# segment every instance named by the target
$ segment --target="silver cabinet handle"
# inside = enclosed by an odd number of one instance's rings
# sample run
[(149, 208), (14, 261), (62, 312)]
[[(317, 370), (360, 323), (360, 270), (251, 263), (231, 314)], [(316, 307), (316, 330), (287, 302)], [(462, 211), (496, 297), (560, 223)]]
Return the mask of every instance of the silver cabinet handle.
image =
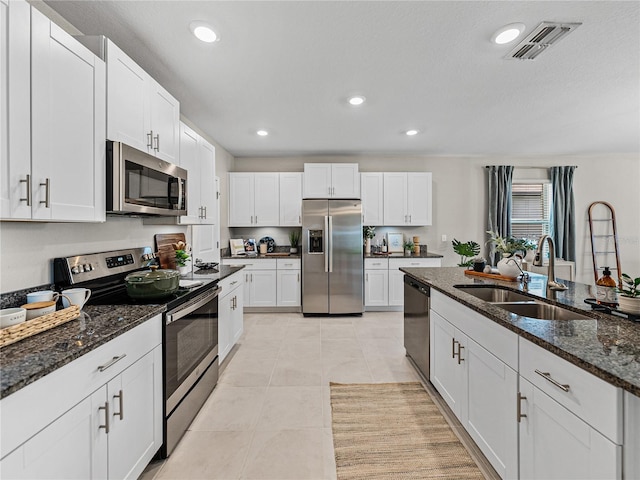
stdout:
[(297, 277), (297, 282), (300, 283), (300, 275), (298, 272)]
[(234, 285), (239, 282), (236, 281), (234, 281), (230, 283), (230, 287), (232, 285)]
[(569, 392), (570, 388), (570, 384), (560, 384), (559, 382), (552, 378), (550, 373), (548, 372), (542, 372), (537, 369), (535, 369), (535, 373), (536, 373), (541, 376), (554, 385), (562, 390), (566, 392)]
[(205, 205), (203, 208), (204, 213), (204, 217), (202, 218), (206, 219), (207, 217), (207, 208)]
[(97, 409), (101, 410), (105, 410), (105, 424), (103, 425), (99, 425), (99, 429), (105, 429), (105, 433), (108, 434), (110, 429), (109, 424), (109, 402), (105, 402), (104, 406)]
[(519, 423), (521, 422), (521, 418), (526, 418), (527, 416), (528, 415), (522, 413), (521, 406), (521, 401), (527, 399), (527, 397), (523, 396), (519, 391), (517, 394), (517, 422)]
[(159, 133), (158, 133), (155, 138), (156, 142), (156, 146), (153, 149), (157, 152), (159, 152), (160, 148), (159, 147), (160, 143), (159, 139), (160, 137)]
[(113, 416), (119, 416), (120, 420), (123, 420), (124, 417), (123, 412), (123, 391), (121, 390), (120, 389), (119, 394), (113, 396), (114, 399), (117, 398), (119, 399), (119, 412), (115, 412), (114, 411)]
[(258, 224), (258, 218), (256, 214), (255, 219), (255, 224)]
[(455, 349), (455, 345), (458, 343), (460, 343), (455, 340), (455, 338), (452, 338), (452, 358), (455, 358), (456, 353)]
[(148, 133), (147, 134), (147, 147), (149, 148), (153, 148), (153, 132), (152, 130)]
[(250, 277), (250, 281), (253, 282), (253, 275), (251, 272)]
[(412, 216), (410, 213), (409, 218), (409, 223), (412, 223)]
[(328, 187), (328, 195), (331, 195), (331, 187)]
[(46, 205), (45, 206), (45, 208), (50, 208), (50, 179), (46, 178), (44, 183), (40, 183), (39, 185), (45, 187), (45, 199), (43, 202), (42, 200), (38, 203)]
[(26, 174), (26, 179), (18, 181), (21, 183), (26, 183), (26, 198), (21, 198), (18, 200), (22, 201), (26, 201), (27, 206), (31, 206), (32, 199), (31, 186), (31, 176), (30, 174)]
[(366, 278), (365, 278), (368, 283), (368, 272), (366, 275)]
[(110, 361), (103, 365), (98, 366), (98, 371), (102, 372), (106, 370), (122, 359), (126, 357), (126, 353), (119, 356), (114, 356)]
[(458, 365), (460, 365), (463, 360), (464, 362), (464, 360), (461, 356), (461, 351), (466, 347), (463, 347), (458, 341), (458, 353), (457, 351), (458, 359)]

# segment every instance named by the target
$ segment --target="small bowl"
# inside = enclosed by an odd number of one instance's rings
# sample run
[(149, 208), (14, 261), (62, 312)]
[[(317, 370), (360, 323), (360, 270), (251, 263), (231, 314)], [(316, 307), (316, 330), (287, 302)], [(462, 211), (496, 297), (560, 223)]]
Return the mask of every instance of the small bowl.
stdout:
[(26, 310), (26, 319), (30, 320), (56, 311), (56, 301), (44, 301), (40, 302), (37, 302), (25, 304), (20, 306)]
[(4, 328), (12, 326), (20, 323), (26, 320), (26, 309), (22, 308), (9, 308), (0, 310), (0, 328)]

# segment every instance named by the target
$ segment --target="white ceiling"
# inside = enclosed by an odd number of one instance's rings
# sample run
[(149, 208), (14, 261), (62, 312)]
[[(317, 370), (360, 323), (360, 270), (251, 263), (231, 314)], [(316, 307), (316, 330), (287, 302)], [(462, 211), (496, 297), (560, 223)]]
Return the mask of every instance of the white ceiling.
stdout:
[[(85, 34), (105, 34), (181, 101), (181, 113), (236, 157), (319, 154), (538, 155), (640, 153), (640, 1), (166, 1), (78, 1), (56, 0), (45, 2)], [(503, 57), (518, 43), (497, 46), (488, 40), (497, 28), (512, 22), (524, 22), (527, 35), (542, 21), (582, 22), (581, 26), (534, 61), (507, 60)], [(205, 20), (215, 28), (221, 41), (205, 45), (190, 34), (189, 25), (192, 20)], [(357, 109), (344, 103), (352, 92), (366, 95), (367, 103)], [(261, 127), (271, 131), (268, 137), (258, 137), (254, 132)], [(422, 132), (411, 138), (402, 134), (411, 127)]]

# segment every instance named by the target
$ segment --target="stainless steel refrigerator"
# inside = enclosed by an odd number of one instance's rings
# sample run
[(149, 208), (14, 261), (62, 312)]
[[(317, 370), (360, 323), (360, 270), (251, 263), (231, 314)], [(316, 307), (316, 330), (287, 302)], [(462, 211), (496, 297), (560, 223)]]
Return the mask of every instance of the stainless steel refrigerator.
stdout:
[(302, 241), (302, 314), (361, 314), (363, 310), (363, 255), (362, 206), (360, 200), (310, 200), (303, 200), (302, 212), (303, 216)]

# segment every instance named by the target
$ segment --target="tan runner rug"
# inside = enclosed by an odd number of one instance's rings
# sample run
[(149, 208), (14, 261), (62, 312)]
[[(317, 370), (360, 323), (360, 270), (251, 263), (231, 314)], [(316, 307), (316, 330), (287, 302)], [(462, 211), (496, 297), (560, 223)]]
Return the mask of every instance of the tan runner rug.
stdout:
[(338, 480), (405, 479), (484, 479), (483, 475), (422, 386), (419, 382), (372, 384), (345, 384), (331, 383), (332, 424)]

